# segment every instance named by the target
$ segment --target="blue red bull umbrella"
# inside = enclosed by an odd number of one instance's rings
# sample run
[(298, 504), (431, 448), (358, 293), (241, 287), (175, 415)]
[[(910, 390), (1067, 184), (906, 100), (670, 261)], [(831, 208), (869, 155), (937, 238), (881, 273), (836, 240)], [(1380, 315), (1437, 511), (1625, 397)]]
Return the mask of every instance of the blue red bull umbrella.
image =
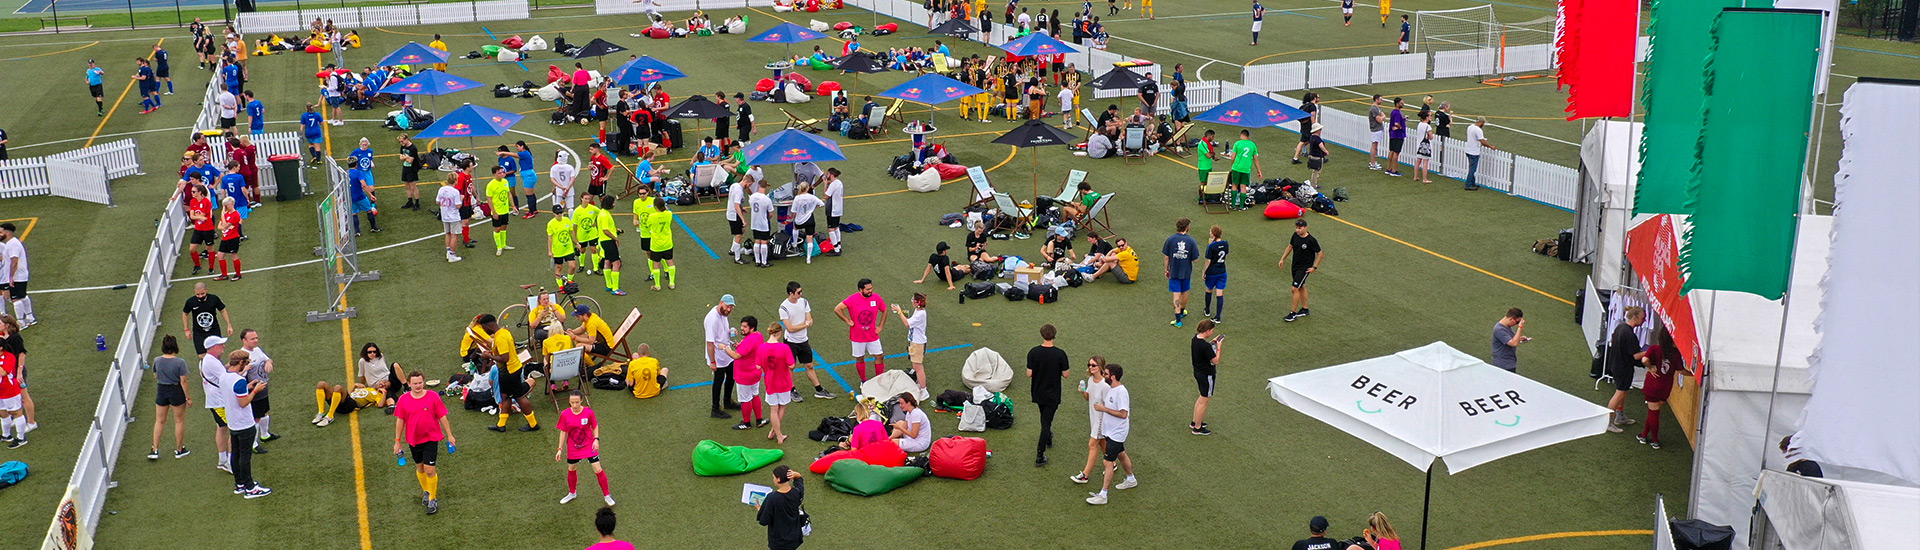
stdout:
[(380, 60), (377, 65), (381, 66), (434, 64), (445, 63), (449, 57), (449, 52), (444, 51), (419, 44), (415, 42), (409, 42)]
[(929, 73), (915, 78), (879, 94), (883, 97), (894, 98), (929, 104), (937, 104), (977, 94), (985, 93), (982, 89), (969, 85), (955, 79), (941, 75)]
[(506, 111), (469, 104), (466, 104), (440, 118), (415, 137), (429, 139), (495, 137), (504, 135), (508, 129), (525, 117), (521, 115)]
[(686, 76), (682, 71), (672, 65), (649, 56), (641, 56), (618, 67), (608, 74), (615, 84), (623, 86), (643, 86), (667, 80), (682, 78)]
[(1250, 92), (1222, 103), (1203, 113), (1193, 116), (1195, 122), (1208, 122), (1250, 128), (1268, 127), (1309, 117), (1307, 113), (1259, 93)]
[(1071, 45), (1041, 33), (1034, 33), (1005, 43), (998, 46), (1010, 54), (1020, 56), (1034, 56), (1062, 54), (1080, 51)]
[(826, 38), (825, 34), (789, 22), (785, 22), (747, 40), (749, 42), (791, 44)]
[(746, 163), (752, 165), (792, 164), (803, 162), (821, 162), (842, 161), (846, 158), (836, 143), (830, 139), (818, 136), (805, 131), (793, 129), (785, 129), (760, 139), (755, 140), (745, 149)]
[(424, 70), (412, 76), (379, 89), (374, 93), (385, 94), (438, 96), (485, 87), (483, 83), (435, 70)]

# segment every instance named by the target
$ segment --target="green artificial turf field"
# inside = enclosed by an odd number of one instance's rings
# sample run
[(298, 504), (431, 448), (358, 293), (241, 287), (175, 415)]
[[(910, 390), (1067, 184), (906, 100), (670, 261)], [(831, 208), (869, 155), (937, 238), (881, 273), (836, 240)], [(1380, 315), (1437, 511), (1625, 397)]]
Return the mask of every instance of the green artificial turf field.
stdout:
[[(1194, 171), (1185, 160), (1162, 155), (1138, 166), (988, 143), (1010, 123), (961, 122), (951, 104), (938, 112), (939, 140), (1015, 198), (1056, 191), (1069, 170), (1086, 170), (1095, 189), (1112, 193), (1113, 228), (1141, 248), (1144, 282), (1126, 287), (1104, 281), (1064, 292), (1059, 304), (957, 301), (941, 284), (912, 285), (935, 242), (964, 240), (937, 219), (964, 206), (967, 185), (916, 195), (883, 174), (889, 158), (907, 151), (905, 135), (847, 142), (848, 220), (866, 228), (847, 235), (847, 255), (756, 270), (713, 257), (726, 254), (726, 226), (713, 203), (680, 209), (678, 290), (648, 291), (635, 258), (625, 270), (626, 298), (610, 297), (592, 275), (580, 285), (617, 320), (630, 307), (646, 313), (630, 341), (649, 343), (679, 385), (702, 381), (699, 318), (725, 293), (740, 299), (735, 317), (772, 318), (787, 281), (803, 282), (823, 323), (814, 340), (827, 363), (848, 359), (829, 308), (867, 277), (894, 303), (921, 291), (930, 295), (930, 388), (961, 388), (958, 366), (975, 348), (995, 348), (1017, 366), (1043, 323), (1053, 323), (1074, 362), (1094, 353), (1127, 366), (1138, 414), (1131, 445), (1142, 482), (1099, 509), (1082, 503), (1085, 489), (1065, 480), (1083, 461), (1084, 406), (1069, 396), (1049, 467), (1032, 466), (1037, 417), (1022, 380), (1014, 384), (1016, 427), (984, 434), (995, 453), (985, 478), (969, 482), (933, 478), (871, 500), (836, 493), (812, 476), (813, 545), (827, 547), (954, 540), (997, 547), (1271, 547), (1303, 537), (1308, 516), (1326, 515), (1340, 537), (1357, 535), (1366, 514), (1383, 510), (1412, 542), (1420, 531), (1423, 474), (1364, 443), (1278, 404), (1268, 396), (1265, 379), (1444, 341), (1470, 354), (1484, 354), (1489, 326), (1510, 306), (1527, 310), (1535, 342), (1522, 351), (1522, 374), (1598, 403), (1569, 303), (1588, 268), (1532, 254), (1527, 245), (1573, 224), (1571, 213), (1489, 192), (1465, 193), (1450, 179), (1426, 186), (1369, 172), (1357, 152), (1339, 149), (1320, 184), (1351, 190), (1339, 217), (1309, 216), (1328, 257), (1313, 285), (1313, 316), (1286, 324), (1286, 275), (1274, 266), (1291, 226), (1247, 212), (1208, 216), (1192, 203)], [(349, 125), (328, 128), (332, 154), (343, 156), (362, 135), (375, 143), (384, 232), (363, 234), (361, 264), (384, 275), (348, 293), (360, 316), (348, 322), (305, 323), (327, 300), (314, 259), (314, 199), (263, 207), (248, 223), (244, 281), (211, 283), (240, 328), (257, 328), (276, 362), (273, 430), (285, 436), (255, 461), (256, 476), (276, 494), (253, 502), (232, 497), (215, 462), (206, 413), (188, 414), (190, 458), (147, 462), (152, 388), (144, 389), (96, 538), (101, 548), (269, 545), (287, 548), (434, 547), (576, 548), (591, 542), (592, 482), (580, 501), (560, 506), (564, 469), (550, 458), (555, 432), (494, 434), (483, 430), (492, 417), (455, 410), (459, 453), (442, 456), (442, 512), (424, 516), (411, 470), (393, 464), (390, 418), (375, 411), (313, 429), (312, 384), (346, 378), (351, 350), (377, 341), (398, 364), (444, 379), (456, 369), (455, 347), (466, 320), (524, 299), (518, 284), (552, 284), (536, 221), (514, 219), (509, 241), (519, 248), (498, 259), (475, 248), (458, 264), (443, 261), (434, 217), (401, 209), (392, 131), (377, 128), (378, 111), (349, 111)], [(116, 180), (113, 209), (50, 197), (6, 200), (0, 216), (28, 230), (40, 324), (28, 331), (40, 428), (30, 446), (0, 454), (35, 467), (33, 479), (0, 494), (15, 512), (0, 518), (0, 546), (25, 548), (41, 538), (88, 423), (109, 358), (93, 350), (93, 334), (119, 333), (130, 297), (112, 286), (134, 282), (208, 76), (186, 59), (184, 30), (0, 37), (0, 71), (39, 81), (0, 97), (0, 119), (14, 157), (42, 155), (127, 137), (138, 138), (147, 175)], [(1654, 494), (1683, 510), (1691, 455), (1679, 427), (1669, 419), (1660, 452), (1618, 434), (1586, 438), (1433, 479), (1432, 547), (1559, 533), (1590, 534), (1515, 547), (1616, 548), (1645, 544)], [(762, 434), (706, 417), (707, 388), (694, 386), (642, 401), (608, 391), (594, 394), (624, 537), (647, 546), (756, 547), (765, 535), (737, 499), (739, 484), (768, 477), (695, 478), (687, 456), (698, 440), (766, 447)], [(1120, 51), (1189, 66), (1189, 77), (1238, 78), (1238, 64), (1387, 53), (1393, 35), (1359, 19), (1347, 29), (1327, 2), (1295, 0), (1270, 4), (1270, 23), (1259, 48), (1247, 47), (1242, 4), (1159, 2), (1161, 20), (1111, 22)], [(589, 9), (561, 9), (524, 21), (361, 30), (367, 47), (346, 53), (351, 66), (369, 64), (398, 45), (444, 33), (455, 52), (477, 49), (494, 35), (601, 37), (680, 66), (691, 76), (666, 84), (675, 97), (747, 90), (781, 49), (728, 36), (670, 40), (634, 39), (640, 16), (592, 16)], [(1172, 328), (1156, 250), (1179, 216), (1222, 227), (1235, 248), (1220, 391), (1208, 416), (1218, 435), (1201, 439), (1183, 430), (1194, 396), (1184, 348), (1192, 328)], [(1463, 114), (1515, 117), (1496, 124), (1577, 143), (1580, 123), (1559, 120), (1565, 99), (1545, 84), (1488, 88), (1469, 78), (1351, 88), (1356, 94), (1437, 95)], [(314, 55), (254, 57), (250, 85), (268, 105), (271, 131), (293, 130), (301, 105), (314, 99)], [(473, 92), (438, 99), (440, 112), (466, 102), (529, 114), (510, 139), (526, 139), (544, 164), (559, 147), (584, 155), (593, 127), (544, 125), (548, 104)], [(1836, 74), (1915, 78), (1915, 46), (1842, 37)], [(148, 116), (123, 91), (133, 62), (157, 42), (175, 52), (176, 95)], [(519, 65), (456, 59), (451, 72), (490, 84), (540, 80), (550, 52)], [(1495, 128), (1488, 138), (1529, 157), (1572, 165), (1576, 147)], [(1265, 177), (1305, 178), (1305, 169), (1285, 163), (1296, 134), (1261, 130)], [(851, 402), (809, 399), (789, 409), (788, 432), (802, 435), (824, 416), (846, 413)], [(108, 117), (95, 117), (80, 74), (89, 57), (108, 69)], [(856, 98), (907, 79), (896, 72), (849, 78), (806, 73), (845, 83)], [(1836, 94), (1831, 95), (1819, 174), (1831, 175), (1839, 152)], [(825, 446), (797, 436), (784, 445), (788, 464), (805, 465)], [(862, 41), (869, 49), (932, 43), (910, 31)], [(196, 281), (183, 258), (167, 307), (176, 310)], [(1526, 6), (1500, 4), (1501, 18), (1533, 19), (1548, 3), (1528, 0)], [(782, 118), (772, 104), (755, 104), (761, 136), (780, 128)], [(998, 252), (1037, 256), (1037, 240), (995, 241)], [(741, 9), (762, 30), (787, 14)], [(898, 324), (883, 335), (890, 354), (906, 351)], [(815, 18), (864, 22), (872, 17), (851, 10)], [(669, 168), (684, 169), (690, 149), (665, 154)], [(936, 436), (952, 435), (953, 419), (935, 414)], [(823, 118), (826, 101), (787, 108)], [(536, 397), (540, 420), (552, 423), (552, 408)], [(985, 55), (989, 48), (968, 42), (955, 50)], [(1040, 2), (1041, 7), (1075, 9), (1079, 2)], [(182, 330), (168, 310), (164, 332)], [(1418, 9), (1470, 6), (1451, 0)]]

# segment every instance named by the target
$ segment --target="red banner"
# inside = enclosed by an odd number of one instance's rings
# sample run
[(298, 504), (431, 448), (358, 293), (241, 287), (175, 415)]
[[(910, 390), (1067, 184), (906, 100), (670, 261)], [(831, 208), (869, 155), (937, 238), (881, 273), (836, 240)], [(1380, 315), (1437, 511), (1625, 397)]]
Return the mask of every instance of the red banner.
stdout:
[(1559, 81), (1568, 88), (1568, 120), (1593, 117), (1623, 117), (1631, 114), (1639, 20), (1639, 2), (1635, 0), (1561, 0), (1562, 30), (1558, 44), (1560, 68)]
[(1684, 357), (1686, 364), (1694, 370), (1696, 382), (1703, 373), (1701, 368), (1704, 352), (1700, 348), (1691, 303), (1682, 292), (1684, 280), (1677, 265), (1678, 244), (1671, 215), (1661, 214), (1628, 231), (1626, 253), (1627, 259), (1650, 297), (1655, 311), (1668, 329), (1677, 347), (1686, 351)]

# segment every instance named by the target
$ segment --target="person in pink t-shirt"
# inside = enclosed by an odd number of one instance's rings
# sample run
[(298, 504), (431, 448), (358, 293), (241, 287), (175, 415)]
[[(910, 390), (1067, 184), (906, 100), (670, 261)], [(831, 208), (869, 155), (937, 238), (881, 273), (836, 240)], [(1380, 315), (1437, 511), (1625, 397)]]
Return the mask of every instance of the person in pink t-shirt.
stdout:
[(1363, 535), (1375, 550), (1401, 550), (1402, 546), (1397, 533), (1391, 525), (1384, 513), (1376, 512), (1367, 519), (1368, 526)]
[(617, 522), (616, 514), (611, 507), (603, 507), (596, 512), (594, 521), (596, 529), (600, 535), (599, 541), (584, 550), (636, 550), (631, 543), (616, 539), (613, 535)]
[(795, 363), (790, 347), (780, 339), (775, 338), (759, 347), (759, 360), (757, 364), (761, 369), (765, 386), (764, 401), (770, 408), (771, 428), (767, 438), (783, 444), (787, 437), (782, 430), (782, 424), (787, 406), (792, 400), (792, 392), (794, 385), (792, 370)]
[(555, 456), (556, 461), (565, 460), (567, 464), (567, 482), (569, 491), (559, 502), (564, 505), (577, 497), (577, 464), (583, 460), (589, 462), (595, 474), (607, 506), (612, 506), (616, 503), (610, 495), (610, 487), (599, 457), (599, 427), (596, 415), (593, 410), (584, 406), (584, 395), (577, 389), (568, 394), (569, 407), (560, 412), (556, 428), (560, 433), (558, 447)]
[(416, 466), (416, 476), (424, 492), (424, 502), (428, 515), (438, 512), (438, 481), (437, 464), (438, 444), (444, 439), (451, 450), (456, 443), (447, 416), (447, 410), (439, 394), (426, 389), (423, 373), (413, 372), (407, 376), (408, 392), (397, 398), (395, 407), (396, 433), (393, 448), (396, 455), (401, 455), (403, 442), (410, 450)]
[(885, 371), (883, 348), (880, 339), (880, 334), (886, 324), (885, 313), (888, 303), (874, 291), (872, 280), (863, 278), (857, 282), (857, 291), (835, 306), (834, 312), (850, 327), (849, 336), (852, 346), (852, 353), (859, 378), (863, 382), (869, 378), (866, 368), (866, 358), (870, 356), (875, 360), (874, 377)]
[(743, 339), (731, 350), (725, 350), (733, 359), (733, 376), (736, 387), (736, 395), (742, 414), (742, 421), (733, 428), (743, 430), (750, 429), (757, 425), (764, 426), (768, 423), (758, 397), (760, 393), (762, 374), (760, 366), (761, 354), (760, 349), (766, 342), (766, 337), (757, 331), (757, 318), (748, 315), (740, 321), (739, 330)]

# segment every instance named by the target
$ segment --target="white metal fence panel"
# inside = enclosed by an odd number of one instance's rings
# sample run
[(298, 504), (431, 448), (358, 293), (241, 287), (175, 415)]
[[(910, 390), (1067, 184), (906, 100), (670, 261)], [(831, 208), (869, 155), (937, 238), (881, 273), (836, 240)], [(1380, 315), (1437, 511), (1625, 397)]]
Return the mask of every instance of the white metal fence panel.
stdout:
[(701, 9), (743, 9), (749, 6), (747, 0), (700, 0), (699, 4)]
[(1425, 79), (1428, 71), (1428, 56), (1424, 53), (1408, 54), (1373, 56), (1371, 60), (1371, 73), (1370, 82), (1375, 84), (1421, 80)]
[(1470, 50), (1434, 51), (1433, 64), (1433, 78), (1444, 78), (1487, 75), (1496, 73), (1496, 49), (1474, 49)]
[(1513, 194), (1565, 209), (1574, 210), (1577, 205), (1580, 184), (1579, 175), (1576, 169), (1524, 157), (1515, 156), (1513, 162), (1512, 185), (1511, 190)]
[(1252, 65), (1243, 68), (1243, 81), (1246, 86), (1264, 91), (1287, 91), (1303, 89), (1307, 87), (1307, 62), (1298, 62)]
[(255, 34), (284, 32), (304, 29), (305, 25), (300, 18), (300, 13), (296, 11), (274, 11), (272, 12), (262, 12), (240, 13), (237, 18), (237, 25), (242, 32)]
[[(442, 24), (449, 23), (470, 22), (474, 20), (473, 8), (464, 4), (419, 4), (416, 16), (421, 24)], [(638, 6), (629, 2), (622, 2), (618, 0), (601, 0), (600, 4), (622, 4), (632, 6)], [(639, 11), (637, 7), (632, 11), (623, 13), (635, 13)], [(604, 10), (599, 13), (609, 13)]]
[(472, 3), (475, 21), (501, 21), (526, 19), (530, 17), (530, 6), (528, 0), (490, 0)]
[(418, 11), (411, 6), (372, 6), (359, 8), (362, 24), (368, 26), (388, 26), (413, 25), (418, 23)]
[(1364, 57), (1337, 59), (1313, 60), (1308, 62), (1308, 82), (1310, 88), (1322, 88), (1340, 86), (1362, 85), (1369, 83), (1369, 59)]
[(133, 139), (124, 139), (118, 141), (91, 146), (76, 150), (51, 155), (47, 158), (93, 165), (105, 169), (108, 177), (114, 179), (127, 176), (142, 174), (137, 141)]
[(1554, 61), (1554, 53), (1551, 44), (1541, 44), (1506, 48), (1503, 72), (1510, 73), (1541, 71), (1551, 69)]
[(1227, 97), (1223, 95), (1221, 81), (1190, 81), (1187, 86), (1186, 94), (1190, 113), (1199, 113), (1211, 108), (1223, 102)]
[[(255, 160), (257, 182), (262, 194), (269, 195), (277, 193), (279, 183), (268, 159), (277, 155), (290, 155), (301, 156), (306, 152), (304, 139), (299, 131), (253, 135), (249, 136), (256, 149)], [(217, 137), (209, 139), (210, 163), (215, 166), (224, 167), (229, 156), (226, 138)], [(302, 182), (294, 182), (296, 186)]]
[(216, 73), (210, 78), (209, 83), (204, 92), (200, 112), (197, 116), (193, 128), (197, 132), (217, 128), (219, 120), (217, 98), (223, 85), (223, 80), (220, 74)]
[(73, 161), (48, 158), (46, 167), (50, 193), (54, 196), (68, 198), (112, 206), (112, 199), (106, 170), (99, 166)]
[(0, 198), (14, 198), (49, 194), (45, 159), (40, 156), (30, 158), (18, 158), (0, 161)]

